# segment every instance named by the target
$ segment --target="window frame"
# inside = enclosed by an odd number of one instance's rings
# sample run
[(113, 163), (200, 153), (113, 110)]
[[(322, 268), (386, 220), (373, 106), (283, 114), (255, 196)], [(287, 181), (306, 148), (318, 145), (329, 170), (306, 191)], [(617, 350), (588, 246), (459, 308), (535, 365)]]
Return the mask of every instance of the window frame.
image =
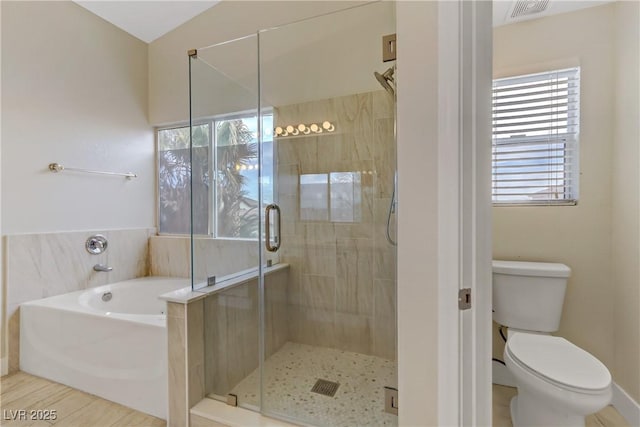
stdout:
[[(492, 104), (492, 134), (491, 143), (492, 147), (491, 172), (491, 194), (492, 206), (496, 207), (553, 206), (577, 206), (579, 199), (579, 188), (580, 164), (579, 159), (580, 125), (581, 78), (581, 67), (579, 65), (566, 68), (552, 69), (545, 71), (525, 74), (521, 74), (493, 79), (492, 90), (492, 103), (494, 102), (495, 90), (501, 86), (495, 86), (496, 82), (510, 81), (505, 86), (538, 82), (555, 74), (568, 76), (569, 83), (572, 79), (577, 82), (575, 93), (571, 93), (569, 86), (567, 89), (567, 103), (566, 134), (555, 136), (546, 135), (518, 136), (513, 145), (522, 144), (533, 144), (537, 142), (551, 146), (555, 140), (557, 144), (566, 144), (562, 156), (563, 173), (564, 179), (573, 181), (571, 185), (563, 185), (565, 195), (561, 198), (557, 199), (548, 198), (544, 199), (518, 200), (507, 200), (499, 201), (495, 200), (495, 173), (498, 168), (495, 163), (497, 159), (496, 148), (500, 144), (494, 136), (494, 128), (496, 120), (494, 108)], [(570, 114), (571, 105), (575, 106), (575, 115)], [(572, 191), (567, 198), (567, 189)], [(548, 123), (554, 123), (554, 119), (550, 119)], [(550, 103), (549, 108), (556, 107)]]
[[(210, 191), (208, 193), (208, 234), (193, 234), (195, 237), (209, 239), (249, 241), (257, 241), (259, 238), (247, 237), (222, 237), (218, 235), (217, 200), (217, 137), (216, 122), (250, 118), (255, 117), (257, 121), (266, 116), (274, 116), (273, 109), (265, 109), (260, 113), (249, 111), (237, 112), (198, 119), (190, 123), (189, 121), (173, 123), (169, 125), (155, 127), (155, 153), (156, 159), (155, 182), (156, 214), (157, 236), (166, 236), (189, 237), (191, 233), (181, 233), (161, 232), (160, 227), (160, 214), (161, 210), (160, 191), (160, 149), (159, 145), (160, 141), (159, 135), (161, 131), (207, 125), (209, 129), (209, 136), (208, 147), (209, 151), (208, 162), (208, 167)], [(274, 136), (272, 137), (273, 147), (273, 175), (276, 175), (277, 154)], [(274, 199), (277, 193), (275, 178), (272, 183)], [(258, 145), (265, 142), (263, 138), (258, 137)], [(264, 135), (264, 129), (259, 125), (258, 130)], [(262, 185), (261, 179), (257, 185)]]

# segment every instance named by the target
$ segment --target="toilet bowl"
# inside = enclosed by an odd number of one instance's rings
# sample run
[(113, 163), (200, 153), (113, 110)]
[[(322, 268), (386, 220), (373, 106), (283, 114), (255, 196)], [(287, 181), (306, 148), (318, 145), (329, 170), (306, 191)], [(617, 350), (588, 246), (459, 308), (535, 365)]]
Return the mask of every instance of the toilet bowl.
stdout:
[(549, 335), (521, 332), (515, 332), (508, 338), (504, 353), (505, 362), (508, 368), (515, 376), (518, 392), (511, 402), (511, 415), (514, 427), (527, 426), (561, 426), (584, 427), (586, 415), (599, 411), (610, 403), (612, 397), (611, 376), (607, 368), (596, 358), (563, 338)]
[(499, 324), (509, 328), (504, 353), (504, 362), (515, 379), (518, 395), (511, 401), (511, 415), (514, 426), (561, 426), (584, 427), (586, 415), (597, 412), (610, 403), (612, 397), (611, 376), (608, 370), (597, 358), (563, 338), (549, 335), (559, 329), (565, 292), (572, 269), (563, 264), (516, 261), (493, 261), (493, 318)]

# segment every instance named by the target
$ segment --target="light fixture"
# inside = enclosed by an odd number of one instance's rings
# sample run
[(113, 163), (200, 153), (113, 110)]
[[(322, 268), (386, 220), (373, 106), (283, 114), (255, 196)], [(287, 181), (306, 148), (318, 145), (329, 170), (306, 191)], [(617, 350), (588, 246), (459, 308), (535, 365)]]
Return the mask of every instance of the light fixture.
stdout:
[(309, 124), (309, 125), (302, 123), (295, 125), (288, 125), (284, 127), (279, 126), (274, 128), (274, 135), (277, 137), (282, 137), (304, 135), (308, 135), (313, 133), (317, 134), (325, 132), (335, 132), (335, 125), (329, 121), (323, 121), (321, 125), (314, 123)]
[(335, 130), (335, 126), (331, 123), (328, 121), (324, 121), (322, 125), (323, 129), (327, 131), (331, 132)]
[(310, 129), (304, 124), (299, 124), (297, 128), (299, 132), (301, 132), (304, 134), (308, 134), (310, 133)]

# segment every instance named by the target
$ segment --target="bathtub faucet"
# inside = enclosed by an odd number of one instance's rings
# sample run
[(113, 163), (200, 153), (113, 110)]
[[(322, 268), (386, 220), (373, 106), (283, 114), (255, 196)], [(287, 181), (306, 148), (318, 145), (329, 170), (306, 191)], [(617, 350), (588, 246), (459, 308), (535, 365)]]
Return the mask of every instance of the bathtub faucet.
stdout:
[(93, 266), (93, 270), (97, 272), (109, 272), (113, 270), (113, 268), (104, 264), (97, 264)]

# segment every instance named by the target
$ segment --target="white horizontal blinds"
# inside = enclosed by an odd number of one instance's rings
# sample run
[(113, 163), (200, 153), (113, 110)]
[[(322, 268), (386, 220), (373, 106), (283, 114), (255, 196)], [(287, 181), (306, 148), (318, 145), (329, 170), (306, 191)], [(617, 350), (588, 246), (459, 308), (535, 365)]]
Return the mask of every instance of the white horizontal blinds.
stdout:
[(492, 194), (494, 203), (537, 204), (576, 203), (578, 196), (578, 145), (579, 123), (579, 68), (493, 80), (493, 133)]

